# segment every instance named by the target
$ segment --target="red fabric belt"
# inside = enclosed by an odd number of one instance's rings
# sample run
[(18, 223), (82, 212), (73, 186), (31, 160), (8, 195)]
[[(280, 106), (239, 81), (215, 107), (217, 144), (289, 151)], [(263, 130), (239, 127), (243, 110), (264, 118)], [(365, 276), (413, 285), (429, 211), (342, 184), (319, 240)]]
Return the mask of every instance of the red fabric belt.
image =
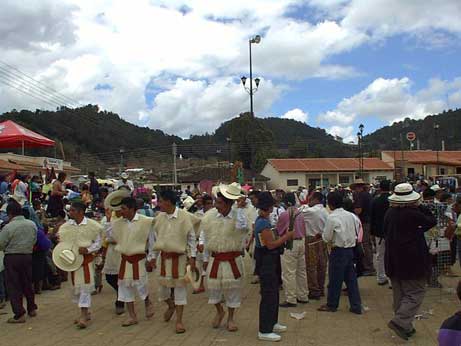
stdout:
[(241, 278), (241, 274), (238, 267), (236, 262), (235, 259), (241, 256), (241, 252), (236, 251), (234, 252), (233, 252), (212, 253), (212, 257), (214, 257), (212, 268), (210, 272), (210, 278), (215, 279), (217, 278), (218, 269), (221, 262), (229, 262), (235, 279)]
[(127, 262), (131, 264), (132, 265), (133, 273), (133, 280), (139, 280), (139, 261), (140, 261), (146, 257), (146, 255), (144, 254), (138, 254), (129, 256), (122, 254), (121, 257), (121, 263), (118, 276), (119, 279), (122, 280), (124, 279), (126, 267)]
[(179, 277), (179, 257), (183, 255), (182, 253), (168, 252), (162, 251), (161, 254), (161, 271), (160, 275), (164, 277), (166, 276), (166, 271), (165, 260), (168, 259), (172, 259), (172, 275), (173, 279), (178, 279)]
[[(94, 256), (91, 254), (85, 254), (84, 256), (83, 254), (84, 260), (82, 264), (82, 265), (84, 272), (84, 282), (85, 284), (89, 284), (91, 282), (91, 278), (89, 264), (94, 261)], [(75, 285), (75, 272), (71, 272), (71, 277), (72, 285), (76, 286)]]

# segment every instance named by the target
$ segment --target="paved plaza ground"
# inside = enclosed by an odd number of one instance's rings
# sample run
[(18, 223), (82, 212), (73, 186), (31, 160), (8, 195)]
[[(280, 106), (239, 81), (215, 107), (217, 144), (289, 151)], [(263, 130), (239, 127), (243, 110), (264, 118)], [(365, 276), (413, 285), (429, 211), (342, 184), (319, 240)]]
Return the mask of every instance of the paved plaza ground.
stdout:
[[(125, 316), (115, 316), (113, 308), (114, 291), (105, 283), (102, 293), (93, 297), (92, 322), (87, 330), (77, 330), (72, 322), (78, 313), (76, 306), (70, 302), (68, 282), (61, 290), (51, 292), (47, 291), (36, 297), (39, 306), (38, 317), (30, 319), (23, 325), (10, 325), (5, 323), (10, 314), (10, 307), (0, 311), (0, 345), (23, 346), (71, 345), (76, 346), (101, 346), (105, 345), (116, 346), (148, 345), (187, 346), (203, 345), (208, 346), (243, 346), (272, 344), (256, 340), (258, 321), (259, 285), (250, 285), (248, 276), (244, 291), (243, 306), (237, 312), (238, 331), (234, 333), (227, 332), (224, 327), (220, 329), (212, 329), (210, 325), (214, 314), (214, 307), (207, 305), (206, 294), (189, 295), (189, 303), (185, 311), (185, 324), (187, 331), (182, 335), (174, 334), (174, 322), (166, 323), (161, 319), (165, 306), (155, 300), (156, 315), (149, 321), (142, 318), (137, 326), (126, 328), (120, 326)], [(339, 311), (335, 313), (317, 312), (316, 310), (323, 301), (312, 301), (308, 304), (288, 309), (280, 309), (280, 322), (288, 326), (288, 332), (284, 333), (280, 344), (295, 346), (320, 346), (337, 345), (348, 346), (415, 345), (420, 346), (437, 344), (437, 332), (442, 321), (456, 311), (460, 306), (451, 287), (455, 287), (458, 278), (442, 278), (445, 289), (429, 289), (422, 308), (423, 318), (415, 322), (416, 336), (407, 342), (395, 337), (386, 325), (391, 317), (392, 290), (377, 285), (374, 277), (360, 278), (359, 282), (363, 303), (367, 310), (361, 317), (348, 312), (348, 301), (346, 296), (342, 296)], [(290, 317), (289, 312), (306, 312), (305, 318), (299, 321)], [(154, 274), (151, 274), (151, 291), (155, 299), (156, 286)], [(137, 306), (139, 316), (143, 316), (143, 307), (138, 301)]]

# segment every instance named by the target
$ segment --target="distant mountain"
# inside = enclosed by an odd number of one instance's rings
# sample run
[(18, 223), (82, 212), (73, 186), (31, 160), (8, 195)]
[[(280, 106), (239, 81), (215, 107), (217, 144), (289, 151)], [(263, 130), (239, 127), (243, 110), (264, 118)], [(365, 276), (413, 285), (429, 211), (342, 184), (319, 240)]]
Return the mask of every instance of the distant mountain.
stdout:
[[(377, 152), (383, 150), (394, 150), (409, 149), (410, 144), (406, 138), (407, 132), (415, 132), (417, 140), (414, 143), (414, 150), (418, 147), (422, 150), (434, 150), (442, 148), (442, 142), (444, 140), (445, 150), (461, 150), (461, 108), (454, 110), (448, 110), (436, 115), (430, 115), (421, 120), (414, 120), (407, 118), (403, 121), (397, 122), (389, 126), (384, 127), (371, 134), (364, 137), (365, 150), (369, 152)], [(438, 130), (434, 128), (438, 124)]]
[[(342, 143), (340, 139), (327, 134), (324, 129), (314, 128), (304, 123), (289, 119), (271, 118), (256, 118), (246, 113), (223, 123), (212, 134), (194, 135), (187, 139), (131, 124), (113, 112), (99, 111), (98, 106), (90, 105), (76, 109), (61, 108), (54, 111), (11, 111), (0, 116), (0, 120), (12, 120), (30, 129), (57, 141), (57, 157), (72, 161), (77, 166), (82, 168), (103, 170), (107, 168), (117, 169), (122, 162), (125, 167), (143, 167), (170, 173), (173, 161), (172, 144), (177, 143), (178, 164), (182, 170), (193, 164), (184, 160), (195, 160), (194, 165), (205, 165), (212, 161), (219, 162), (230, 160), (243, 162), (244, 167), (257, 171), (265, 164), (267, 158), (325, 157), (352, 157), (357, 156), (356, 146)], [(420, 149), (433, 149), (444, 140), (446, 150), (461, 150), (461, 109), (429, 116), (422, 120), (406, 120), (378, 130), (364, 137), (364, 147), (367, 156), (378, 156), (380, 150), (398, 150), (409, 147), (409, 143), (405, 138), (407, 132), (415, 132), (418, 139)], [(27, 153), (44, 155), (42, 149), (27, 149)], [(439, 124), (439, 129), (434, 131), (434, 124)]]

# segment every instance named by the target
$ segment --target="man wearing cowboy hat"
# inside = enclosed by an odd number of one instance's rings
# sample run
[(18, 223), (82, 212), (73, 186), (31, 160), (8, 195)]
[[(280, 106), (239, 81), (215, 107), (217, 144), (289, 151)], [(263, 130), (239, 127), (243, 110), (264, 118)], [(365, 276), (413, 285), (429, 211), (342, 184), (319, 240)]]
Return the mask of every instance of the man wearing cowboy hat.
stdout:
[(122, 217), (111, 222), (111, 228), (112, 232), (111, 237), (116, 243), (115, 250), (121, 254), (121, 258), (120, 267), (118, 275), (118, 300), (126, 303), (129, 314), (129, 318), (121, 324), (124, 327), (129, 327), (138, 323), (134, 305), (136, 294), (145, 302), (145, 315), (147, 319), (153, 317), (153, 305), (149, 298), (148, 287), (148, 280), (146, 268), (146, 248), (147, 250), (147, 262), (155, 257), (152, 251), (155, 238), (152, 226), (153, 218), (136, 213), (136, 200), (131, 197), (124, 197), (120, 203), (120, 213)]
[(103, 254), (103, 268), (102, 272), (105, 274), (106, 280), (109, 284), (117, 292), (117, 298), (115, 304), (115, 310), (117, 315), (121, 314), (125, 311), (124, 306), (125, 306), (124, 302), (118, 300), (118, 276), (121, 260), (121, 253), (115, 250), (116, 242), (112, 237), (112, 222), (122, 217), (121, 210), (122, 200), (125, 198), (130, 196), (130, 192), (126, 189), (120, 189), (110, 194), (105, 198), (104, 203), (106, 214), (101, 223), (105, 229), (105, 234)]
[(129, 178), (129, 175), (127, 173), (123, 172), (120, 176), (121, 180), (118, 181), (115, 187), (117, 190), (121, 188), (119, 187), (125, 187), (132, 191), (134, 190), (134, 185), (132, 181), (127, 179)]
[(91, 306), (91, 294), (94, 289), (94, 268), (91, 262), (94, 258), (93, 253), (97, 252), (101, 247), (102, 240), (101, 239), (103, 228), (98, 222), (85, 217), (86, 206), (80, 202), (74, 202), (71, 206), (69, 212), (70, 220), (60, 227), (58, 234), (60, 242), (55, 248), (53, 252), (53, 260), (60, 269), (71, 272), (74, 299), (81, 311), (80, 317), (75, 322), (77, 327), (81, 329), (86, 328), (90, 317), (89, 309)]
[(364, 255), (362, 259), (363, 272), (362, 276), (374, 276), (376, 273), (373, 263), (373, 254), (370, 227), (370, 215), (372, 198), (370, 194), (367, 190), (367, 184), (362, 179), (358, 179), (350, 186), (353, 192), (354, 210), (355, 214), (358, 216), (362, 224), (363, 230), (363, 241)]
[[(158, 253), (160, 256), (159, 295), (159, 299), (167, 304), (168, 308), (164, 315), (164, 320), (169, 322), (176, 311), (176, 334), (184, 333), (185, 329), (182, 320), (184, 307), (187, 303), (186, 270), (188, 260), (192, 271), (196, 271), (195, 262), (196, 254), (197, 250), (196, 245), (196, 237), (190, 215), (187, 211), (176, 207), (177, 200), (177, 196), (175, 192), (171, 190), (165, 190), (160, 193), (159, 205), (161, 210), (154, 220), (153, 224), (155, 236), (154, 253), (154, 258), (149, 262), (149, 266), (156, 268), (156, 260)], [(174, 298), (170, 294), (173, 288)]]
[(405, 341), (415, 333), (412, 323), (422, 303), (425, 293), (426, 280), (431, 268), (428, 245), (423, 234), (436, 225), (437, 221), (428, 208), (419, 203), (421, 196), (413, 188), (411, 184), (404, 183), (396, 186), (392, 195), (388, 199), (391, 206), (384, 217), (385, 251), (385, 270), (392, 283), (394, 303), (394, 316), (387, 326)]
[(237, 208), (233, 208), (235, 201), (242, 197), (240, 185), (235, 183), (230, 185), (220, 185), (214, 208), (207, 213), (202, 222), (204, 237), (204, 244), (205, 250), (204, 259), (206, 263), (211, 256), (210, 262), (207, 267), (207, 283), (209, 295), (208, 303), (216, 306), (216, 315), (212, 323), (213, 328), (219, 328), (225, 314), (221, 302), (223, 295), (228, 309), (227, 330), (231, 332), (237, 331), (237, 326), (234, 321), (234, 315), (235, 309), (240, 307), (241, 301), (241, 291), (243, 283), (243, 260), (241, 254), (242, 244), (249, 227), (249, 222), (244, 210), (244, 206), (240, 204)]

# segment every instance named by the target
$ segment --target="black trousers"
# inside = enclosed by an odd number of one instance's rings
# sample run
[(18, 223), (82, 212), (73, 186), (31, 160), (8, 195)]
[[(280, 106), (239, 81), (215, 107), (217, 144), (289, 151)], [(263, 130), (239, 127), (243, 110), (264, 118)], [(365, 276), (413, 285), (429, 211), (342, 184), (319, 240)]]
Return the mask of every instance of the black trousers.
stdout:
[(23, 306), (23, 299), (25, 296), (27, 303), (27, 312), (31, 312), (37, 309), (34, 299), (34, 293), (32, 285), (32, 254), (6, 254), (4, 259), (7, 289), (15, 319), (18, 319), (23, 316), (26, 312)]
[[(118, 299), (118, 275), (116, 274), (105, 274), (106, 280), (111, 287), (116, 291), (117, 297)], [(116, 307), (124, 307), (124, 303), (122, 302), (117, 299), (115, 303)]]
[(279, 294), (281, 279), (281, 270), (280, 253), (266, 252), (259, 252), (257, 258), (257, 262), (256, 266), (260, 281), (260, 289), (261, 299), (259, 309), (259, 332), (264, 333), (272, 333), (274, 325), (278, 322), (279, 300)]

